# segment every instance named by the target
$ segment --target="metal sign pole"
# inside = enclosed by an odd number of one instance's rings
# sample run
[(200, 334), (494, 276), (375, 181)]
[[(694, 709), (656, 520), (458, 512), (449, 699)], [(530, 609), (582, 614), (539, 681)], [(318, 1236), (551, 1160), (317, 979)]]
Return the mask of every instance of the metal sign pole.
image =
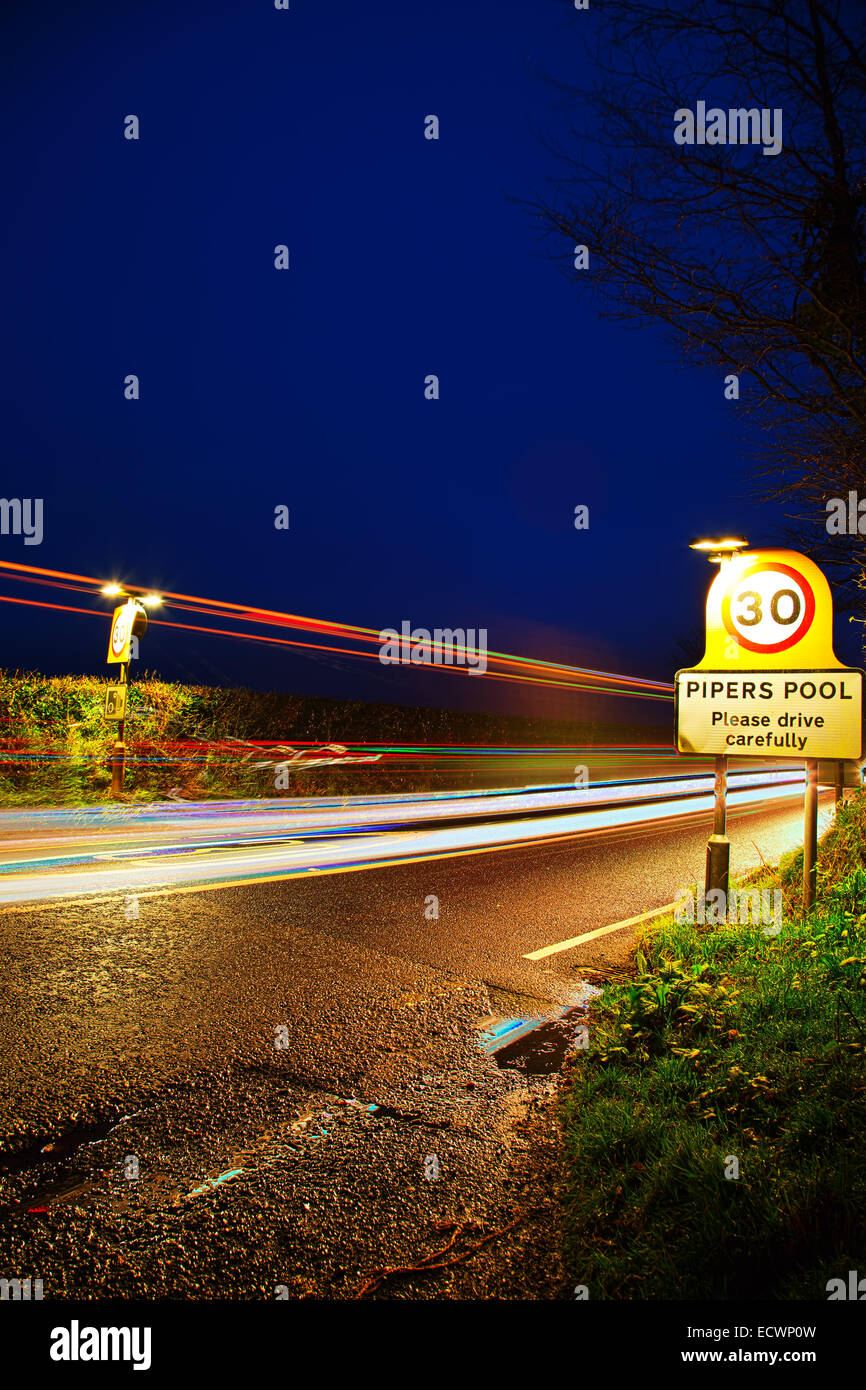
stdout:
[(809, 758), (806, 762), (806, 786), (804, 808), (804, 856), (803, 879), (803, 914), (808, 914), (815, 902), (817, 878), (817, 819), (818, 797), (818, 760)]
[[(122, 795), (125, 771), (125, 756), (126, 748), (124, 740), (125, 728), (125, 717), (118, 722), (116, 740), (114, 746), (112, 766), (112, 796)], [(121, 662), (120, 667), (120, 684), (125, 687), (128, 682), (128, 662)], [(125, 699), (128, 692), (124, 692)]]
[(727, 755), (716, 755), (715, 760), (715, 799), (713, 832), (708, 841), (706, 860), (705, 895), (714, 890), (721, 890), (725, 895), (725, 902), (727, 903), (729, 879), (730, 842), (726, 835)]

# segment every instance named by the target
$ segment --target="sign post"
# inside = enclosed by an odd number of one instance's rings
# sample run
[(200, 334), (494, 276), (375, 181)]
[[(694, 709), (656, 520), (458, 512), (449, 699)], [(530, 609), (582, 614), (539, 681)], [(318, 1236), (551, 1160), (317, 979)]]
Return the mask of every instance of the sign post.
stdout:
[(713, 834), (707, 846), (707, 886), (719, 888), (727, 877), (728, 844), (724, 831), (724, 772), (718, 761), (732, 755), (801, 759), (807, 766), (804, 837), (804, 910), (814, 903), (817, 863), (816, 855), (818, 759), (859, 760), (862, 755), (862, 670), (844, 667), (835, 656), (832, 643), (832, 600), (829, 585), (821, 570), (807, 557), (786, 549), (739, 552), (723, 561), (706, 598), (706, 653), (697, 667), (677, 672), (675, 680), (677, 747), (681, 753), (710, 754), (716, 758), (716, 804)]
[(817, 820), (818, 798), (818, 764), (816, 759), (809, 759), (806, 763), (806, 785), (804, 807), (804, 858), (803, 881), (803, 912), (805, 916), (814, 905), (817, 879)]
[(706, 861), (705, 886), (705, 894), (708, 895), (712, 890), (719, 889), (723, 891), (727, 900), (729, 881), (730, 842), (726, 834), (727, 757), (723, 755), (715, 755), (714, 814), (713, 832), (708, 841)]
[(126, 752), (125, 737), (125, 715), (126, 701), (125, 694), (128, 683), (128, 662), (120, 666), (120, 683), (125, 692), (122, 707), (125, 713), (118, 720), (112, 760), (112, 796), (118, 796), (122, 794), (125, 771), (125, 756)]

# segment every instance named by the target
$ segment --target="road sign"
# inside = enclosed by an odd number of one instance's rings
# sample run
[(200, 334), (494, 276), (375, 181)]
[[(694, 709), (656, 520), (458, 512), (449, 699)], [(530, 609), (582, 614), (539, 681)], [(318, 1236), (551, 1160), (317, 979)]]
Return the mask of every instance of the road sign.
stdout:
[(806, 556), (782, 549), (745, 552), (724, 561), (710, 588), (706, 608), (706, 651), (698, 669), (809, 669), (818, 671), (840, 666), (833, 652), (832, 629), (833, 614), (830, 587), (819, 567)]
[(682, 753), (794, 758), (801, 760), (814, 758), (859, 760), (862, 755), (862, 671), (838, 666), (827, 671), (739, 671), (735, 677), (728, 671), (687, 670), (676, 673), (677, 747)]
[(105, 715), (106, 719), (119, 721), (125, 719), (126, 715), (128, 685), (124, 684), (110, 684), (106, 688)]
[(115, 663), (128, 662), (130, 658), (130, 649), (133, 632), (133, 623), (135, 615), (135, 606), (128, 602), (115, 609), (112, 622), (107, 658), (108, 664)]
[(684, 753), (858, 760), (862, 754), (862, 672), (841, 666), (832, 646), (832, 599), (829, 584), (818, 566), (807, 557), (786, 549), (744, 552), (724, 561), (709, 590), (706, 608), (706, 651), (696, 667), (676, 673), (677, 750)]

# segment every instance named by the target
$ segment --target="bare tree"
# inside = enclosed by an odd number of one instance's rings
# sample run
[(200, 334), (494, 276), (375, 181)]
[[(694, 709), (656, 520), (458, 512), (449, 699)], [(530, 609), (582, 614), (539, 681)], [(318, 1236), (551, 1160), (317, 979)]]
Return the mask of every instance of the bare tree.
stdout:
[[(688, 361), (740, 377), (742, 407), (757, 415), (768, 434), (759, 467), (759, 492), (784, 503), (794, 525), (826, 562), (866, 567), (866, 537), (830, 537), (825, 529), (826, 500), (866, 486), (866, 147), (866, 3), (854, 0), (605, 0), (595, 14), (592, 58), (601, 79), (591, 93), (557, 84), (571, 132), (550, 145), (566, 167), (547, 192), (529, 204), (545, 232), (567, 243), (561, 254), (566, 273), (600, 293), (603, 313), (637, 323), (662, 322)], [(758, 144), (675, 143), (676, 115), (701, 100), (721, 110), (763, 109), (782, 112), (782, 149), (774, 155)], [(589, 248), (590, 274), (573, 269), (576, 246)], [(587, 14), (574, 16), (581, 33), (588, 33)]]

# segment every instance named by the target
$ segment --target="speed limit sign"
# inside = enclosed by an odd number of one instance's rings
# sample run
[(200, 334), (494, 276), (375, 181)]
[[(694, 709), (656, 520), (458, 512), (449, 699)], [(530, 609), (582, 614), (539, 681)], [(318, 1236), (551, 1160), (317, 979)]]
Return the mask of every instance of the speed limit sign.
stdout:
[(131, 645), (133, 636), (140, 636), (146, 626), (146, 616), (143, 609), (134, 601), (129, 601), (115, 609), (112, 620), (107, 657), (108, 664), (124, 663), (130, 660)]
[(126, 604), (115, 611), (111, 628), (108, 661), (116, 663), (126, 661), (128, 657), (131, 633), (131, 616)]
[(706, 607), (706, 652), (698, 666), (702, 669), (825, 669), (840, 666), (833, 652), (833, 609), (830, 587), (824, 574), (810, 558), (787, 549), (744, 552), (722, 562), (708, 593)]
[(706, 652), (697, 666), (677, 673), (675, 685), (677, 748), (684, 753), (858, 760), (862, 752), (862, 671), (842, 666), (834, 654), (832, 635), (832, 596), (826, 577), (810, 558), (785, 549), (741, 553), (724, 561), (710, 589), (706, 609)]
[(796, 646), (809, 630), (815, 617), (816, 603), (814, 591), (803, 573), (792, 566), (777, 561), (758, 563), (747, 568), (723, 596), (721, 607), (722, 620), (727, 633), (750, 653), (767, 654), (787, 651)]

